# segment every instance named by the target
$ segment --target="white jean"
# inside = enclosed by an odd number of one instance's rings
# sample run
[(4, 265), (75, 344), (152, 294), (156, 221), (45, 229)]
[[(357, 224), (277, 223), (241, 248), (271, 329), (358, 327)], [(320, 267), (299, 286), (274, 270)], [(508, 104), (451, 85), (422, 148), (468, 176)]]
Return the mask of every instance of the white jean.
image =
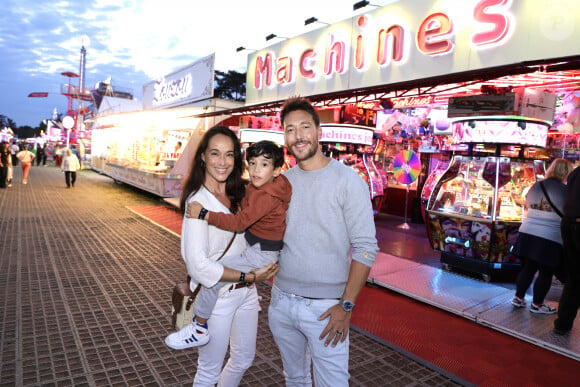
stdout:
[(334, 347), (324, 345), (325, 339), (320, 340), (319, 336), (328, 323), (328, 319), (319, 322), (317, 318), (329, 308), (339, 302), (335, 299), (310, 299), (283, 292), (273, 285), (269, 311), (269, 323), (271, 331), (280, 351), (284, 367), (284, 374), (287, 387), (300, 386), (312, 386), (310, 367), (312, 361), (314, 376), (314, 386), (319, 387), (332, 387), (343, 386), (348, 387), (349, 375), (348, 369), (349, 355), (349, 336), (343, 343), (339, 343)]
[[(218, 299), (211, 317), (208, 321), (210, 336), (209, 343), (198, 348), (199, 353), (197, 370), (192, 386), (217, 386), (231, 387), (238, 386), (245, 372), (251, 365), (255, 356), (259, 305), (258, 294), (255, 286), (228, 291)], [(226, 365), (222, 370), (224, 359), (227, 351), (230, 346), (230, 357)]]

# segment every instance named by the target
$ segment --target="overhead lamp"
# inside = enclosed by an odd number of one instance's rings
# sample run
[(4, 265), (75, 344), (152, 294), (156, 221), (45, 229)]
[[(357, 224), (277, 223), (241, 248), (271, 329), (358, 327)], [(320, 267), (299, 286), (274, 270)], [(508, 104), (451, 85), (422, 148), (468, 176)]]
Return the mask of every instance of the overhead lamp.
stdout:
[(265, 37), (266, 41), (273, 40), (271, 39), (278, 38), (287, 39), (289, 38), (278, 36), (275, 34), (269, 34), (266, 38)]
[(317, 23), (328, 25), (330, 24), (328, 23), (322, 22), (317, 19), (316, 17), (311, 17), (307, 19), (306, 19), (304, 23), (305, 27), (306, 26), (310, 24)]
[(379, 7), (378, 5), (370, 4), (370, 2), (365, 0), (361, 1), (360, 1), (354, 4), (353, 5), (353, 11), (363, 8), (370, 5), (370, 6)]
[(240, 52), (246, 50), (252, 51), (256, 51), (257, 50), (245, 48), (244, 46), (238, 46), (240, 47), (236, 48), (236, 52)]

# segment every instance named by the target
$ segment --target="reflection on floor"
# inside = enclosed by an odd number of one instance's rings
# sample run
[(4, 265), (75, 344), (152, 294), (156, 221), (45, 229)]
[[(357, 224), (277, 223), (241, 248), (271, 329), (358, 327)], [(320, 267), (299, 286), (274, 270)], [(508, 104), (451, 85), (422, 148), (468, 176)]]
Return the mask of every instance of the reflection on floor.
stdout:
[[(443, 309), (481, 324), (580, 361), (580, 329), (578, 325), (566, 336), (560, 336), (552, 333), (554, 316), (532, 314), (524, 308), (515, 310), (510, 302), (514, 294), (513, 290), (495, 283), (489, 283), (463, 275), (450, 272), (414, 261), (393, 256), (380, 252), (370, 273), (369, 282), (392, 290), (433, 306)], [(547, 298), (546, 302), (555, 308), (562, 287), (554, 286)], [(529, 305), (532, 295), (527, 295)]]

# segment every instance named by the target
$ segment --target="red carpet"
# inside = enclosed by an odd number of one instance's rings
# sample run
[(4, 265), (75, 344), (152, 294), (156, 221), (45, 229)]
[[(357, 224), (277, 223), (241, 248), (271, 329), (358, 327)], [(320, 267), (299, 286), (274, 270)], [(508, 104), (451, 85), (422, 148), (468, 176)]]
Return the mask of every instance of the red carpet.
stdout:
[[(357, 301), (357, 306), (351, 321), (354, 325), (467, 381), (480, 386), (570, 386), (579, 385), (580, 363), (574, 360), (482, 326), (471, 321), (419, 302), (386, 289), (367, 286), (362, 291)], [(162, 226), (179, 234), (181, 230), (181, 214), (170, 207), (156, 206), (129, 207), (130, 209), (144, 217)]]

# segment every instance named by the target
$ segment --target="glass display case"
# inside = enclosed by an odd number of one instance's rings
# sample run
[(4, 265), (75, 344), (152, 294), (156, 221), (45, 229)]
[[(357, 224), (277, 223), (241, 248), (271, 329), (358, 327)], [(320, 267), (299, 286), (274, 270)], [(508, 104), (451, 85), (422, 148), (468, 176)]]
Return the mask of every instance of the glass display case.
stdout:
[(547, 156), (545, 149), (530, 145), (487, 143), (470, 144), (467, 154), (453, 156), (449, 165), (443, 172), (437, 168), (425, 185), (424, 194), (429, 197), (426, 208), (426, 220), (429, 238), (432, 248), (441, 252), (441, 261), (446, 269), (454, 267), (475, 273), (482, 274), (485, 280), (490, 280), (492, 275), (502, 273), (517, 274), (521, 265), (518, 258), (511, 254), (511, 250), (517, 238), (519, 226), (526, 215), (526, 194), (531, 185), (545, 177), (545, 163)]

